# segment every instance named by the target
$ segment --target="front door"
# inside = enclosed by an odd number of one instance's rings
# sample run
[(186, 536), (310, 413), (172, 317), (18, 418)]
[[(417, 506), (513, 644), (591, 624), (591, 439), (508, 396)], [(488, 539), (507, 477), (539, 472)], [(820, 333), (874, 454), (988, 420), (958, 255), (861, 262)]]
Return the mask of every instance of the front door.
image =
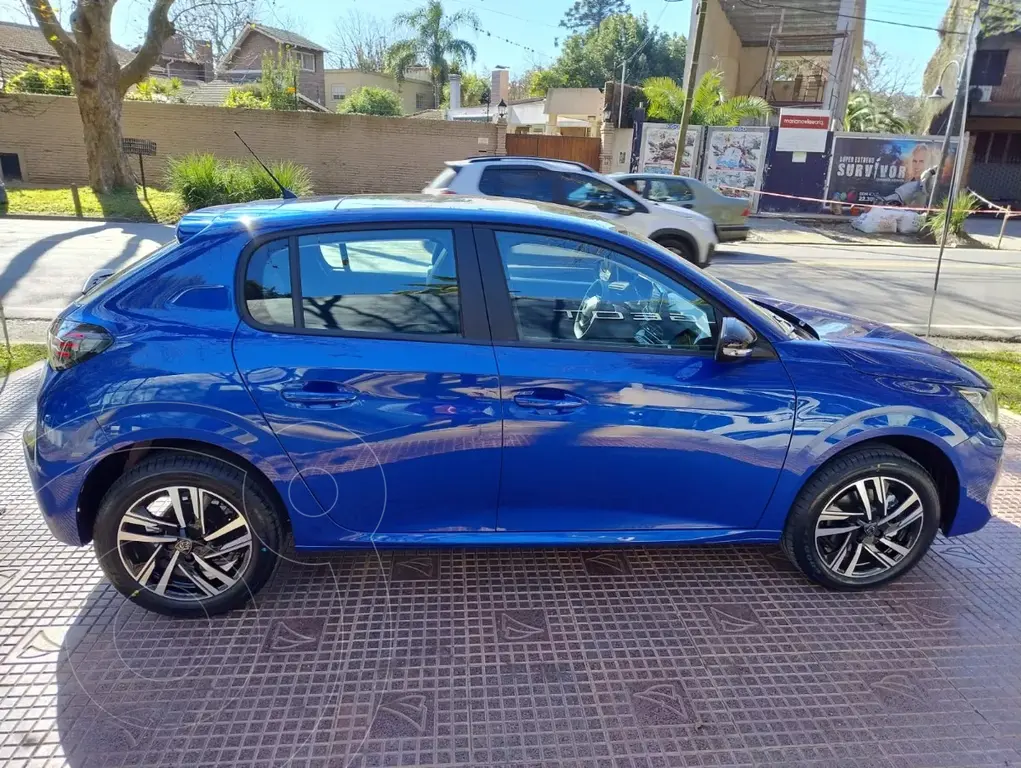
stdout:
[(549, 233), (489, 230), (477, 232), (490, 312), (497, 358), (504, 409), (504, 451), (497, 527), (511, 531), (623, 530), (701, 528), (752, 529), (765, 508), (784, 461), (793, 426), (794, 391), (782, 364), (770, 354), (736, 363), (717, 363), (712, 352), (724, 310), (686, 284), (632, 255)]
[(403, 533), (493, 530), (499, 475), (501, 429), (497, 372), (485, 317), (471, 231), (456, 227), (401, 228), (389, 224), (376, 230), (353, 229), (311, 232), (258, 244), (246, 261), (245, 315), (234, 340), (235, 357), (247, 387), (322, 508), (293, 513), (328, 516), (345, 530), (367, 533)]

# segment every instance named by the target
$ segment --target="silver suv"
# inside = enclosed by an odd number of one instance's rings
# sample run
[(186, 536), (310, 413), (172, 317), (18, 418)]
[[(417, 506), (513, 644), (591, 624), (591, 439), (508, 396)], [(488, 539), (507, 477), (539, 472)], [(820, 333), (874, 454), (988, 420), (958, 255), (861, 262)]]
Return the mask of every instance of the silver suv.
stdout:
[(712, 220), (696, 212), (644, 199), (613, 180), (597, 173), (584, 164), (567, 161), (532, 157), (486, 156), (446, 163), (446, 168), (422, 191), (427, 194), (460, 194), (518, 198), (560, 204), (584, 210), (614, 220), (628, 217), (626, 228), (642, 234), (701, 268), (708, 265), (718, 241)]

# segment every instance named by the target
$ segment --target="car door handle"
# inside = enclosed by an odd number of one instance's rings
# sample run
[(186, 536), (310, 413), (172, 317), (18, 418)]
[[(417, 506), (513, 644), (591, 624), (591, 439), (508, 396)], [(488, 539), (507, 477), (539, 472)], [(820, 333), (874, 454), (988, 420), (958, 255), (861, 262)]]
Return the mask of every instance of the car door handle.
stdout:
[(281, 396), (286, 400), (297, 405), (310, 406), (334, 406), (350, 403), (357, 399), (358, 392), (330, 382), (310, 382), (303, 385), (285, 388), (281, 392)]
[(558, 398), (544, 397), (530, 390), (517, 393), (513, 398), (514, 402), (521, 407), (532, 409), (550, 409), (563, 412), (572, 411), (586, 404), (586, 401), (569, 394), (563, 399)]

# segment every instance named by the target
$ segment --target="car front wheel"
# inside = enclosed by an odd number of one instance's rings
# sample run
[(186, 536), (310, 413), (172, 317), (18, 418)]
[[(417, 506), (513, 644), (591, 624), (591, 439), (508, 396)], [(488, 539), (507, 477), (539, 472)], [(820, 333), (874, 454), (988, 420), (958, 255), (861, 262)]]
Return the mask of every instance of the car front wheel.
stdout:
[(696, 266), (703, 267), (707, 265), (699, 263), (697, 250), (692, 245), (685, 241), (677, 238), (665, 238), (661, 240), (657, 240), (658, 244)]
[(146, 609), (171, 616), (205, 616), (223, 613), (246, 603), (263, 585), (273, 572), (281, 539), (280, 517), (256, 481), (241, 469), (212, 457), (163, 451), (149, 457), (120, 477), (104, 495), (94, 527), (94, 547), (104, 573), (119, 592)]
[(901, 451), (885, 447), (864, 447), (840, 456), (825, 466), (805, 484), (789, 514), (782, 541), (783, 548), (794, 563), (807, 577), (829, 588), (848, 590), (873, 588), (889, 583), (913, 567), (928, 549), (936, 534), (940, 520), (940, 499), (933, 479), (923, 467)]

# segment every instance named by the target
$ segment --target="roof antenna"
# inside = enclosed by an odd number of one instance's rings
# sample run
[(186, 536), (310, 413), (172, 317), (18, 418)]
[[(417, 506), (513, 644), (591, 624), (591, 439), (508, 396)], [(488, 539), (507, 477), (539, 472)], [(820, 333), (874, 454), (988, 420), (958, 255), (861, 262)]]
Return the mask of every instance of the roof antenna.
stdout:
[(236, 130), (234, 134), (252, 155), (273, 181), (281, 189), (281, 195), (283, 199), (298, 199), (298, 196), (293, 192), (285, 187), (281, 183), (276, 177), (238, 133)]

